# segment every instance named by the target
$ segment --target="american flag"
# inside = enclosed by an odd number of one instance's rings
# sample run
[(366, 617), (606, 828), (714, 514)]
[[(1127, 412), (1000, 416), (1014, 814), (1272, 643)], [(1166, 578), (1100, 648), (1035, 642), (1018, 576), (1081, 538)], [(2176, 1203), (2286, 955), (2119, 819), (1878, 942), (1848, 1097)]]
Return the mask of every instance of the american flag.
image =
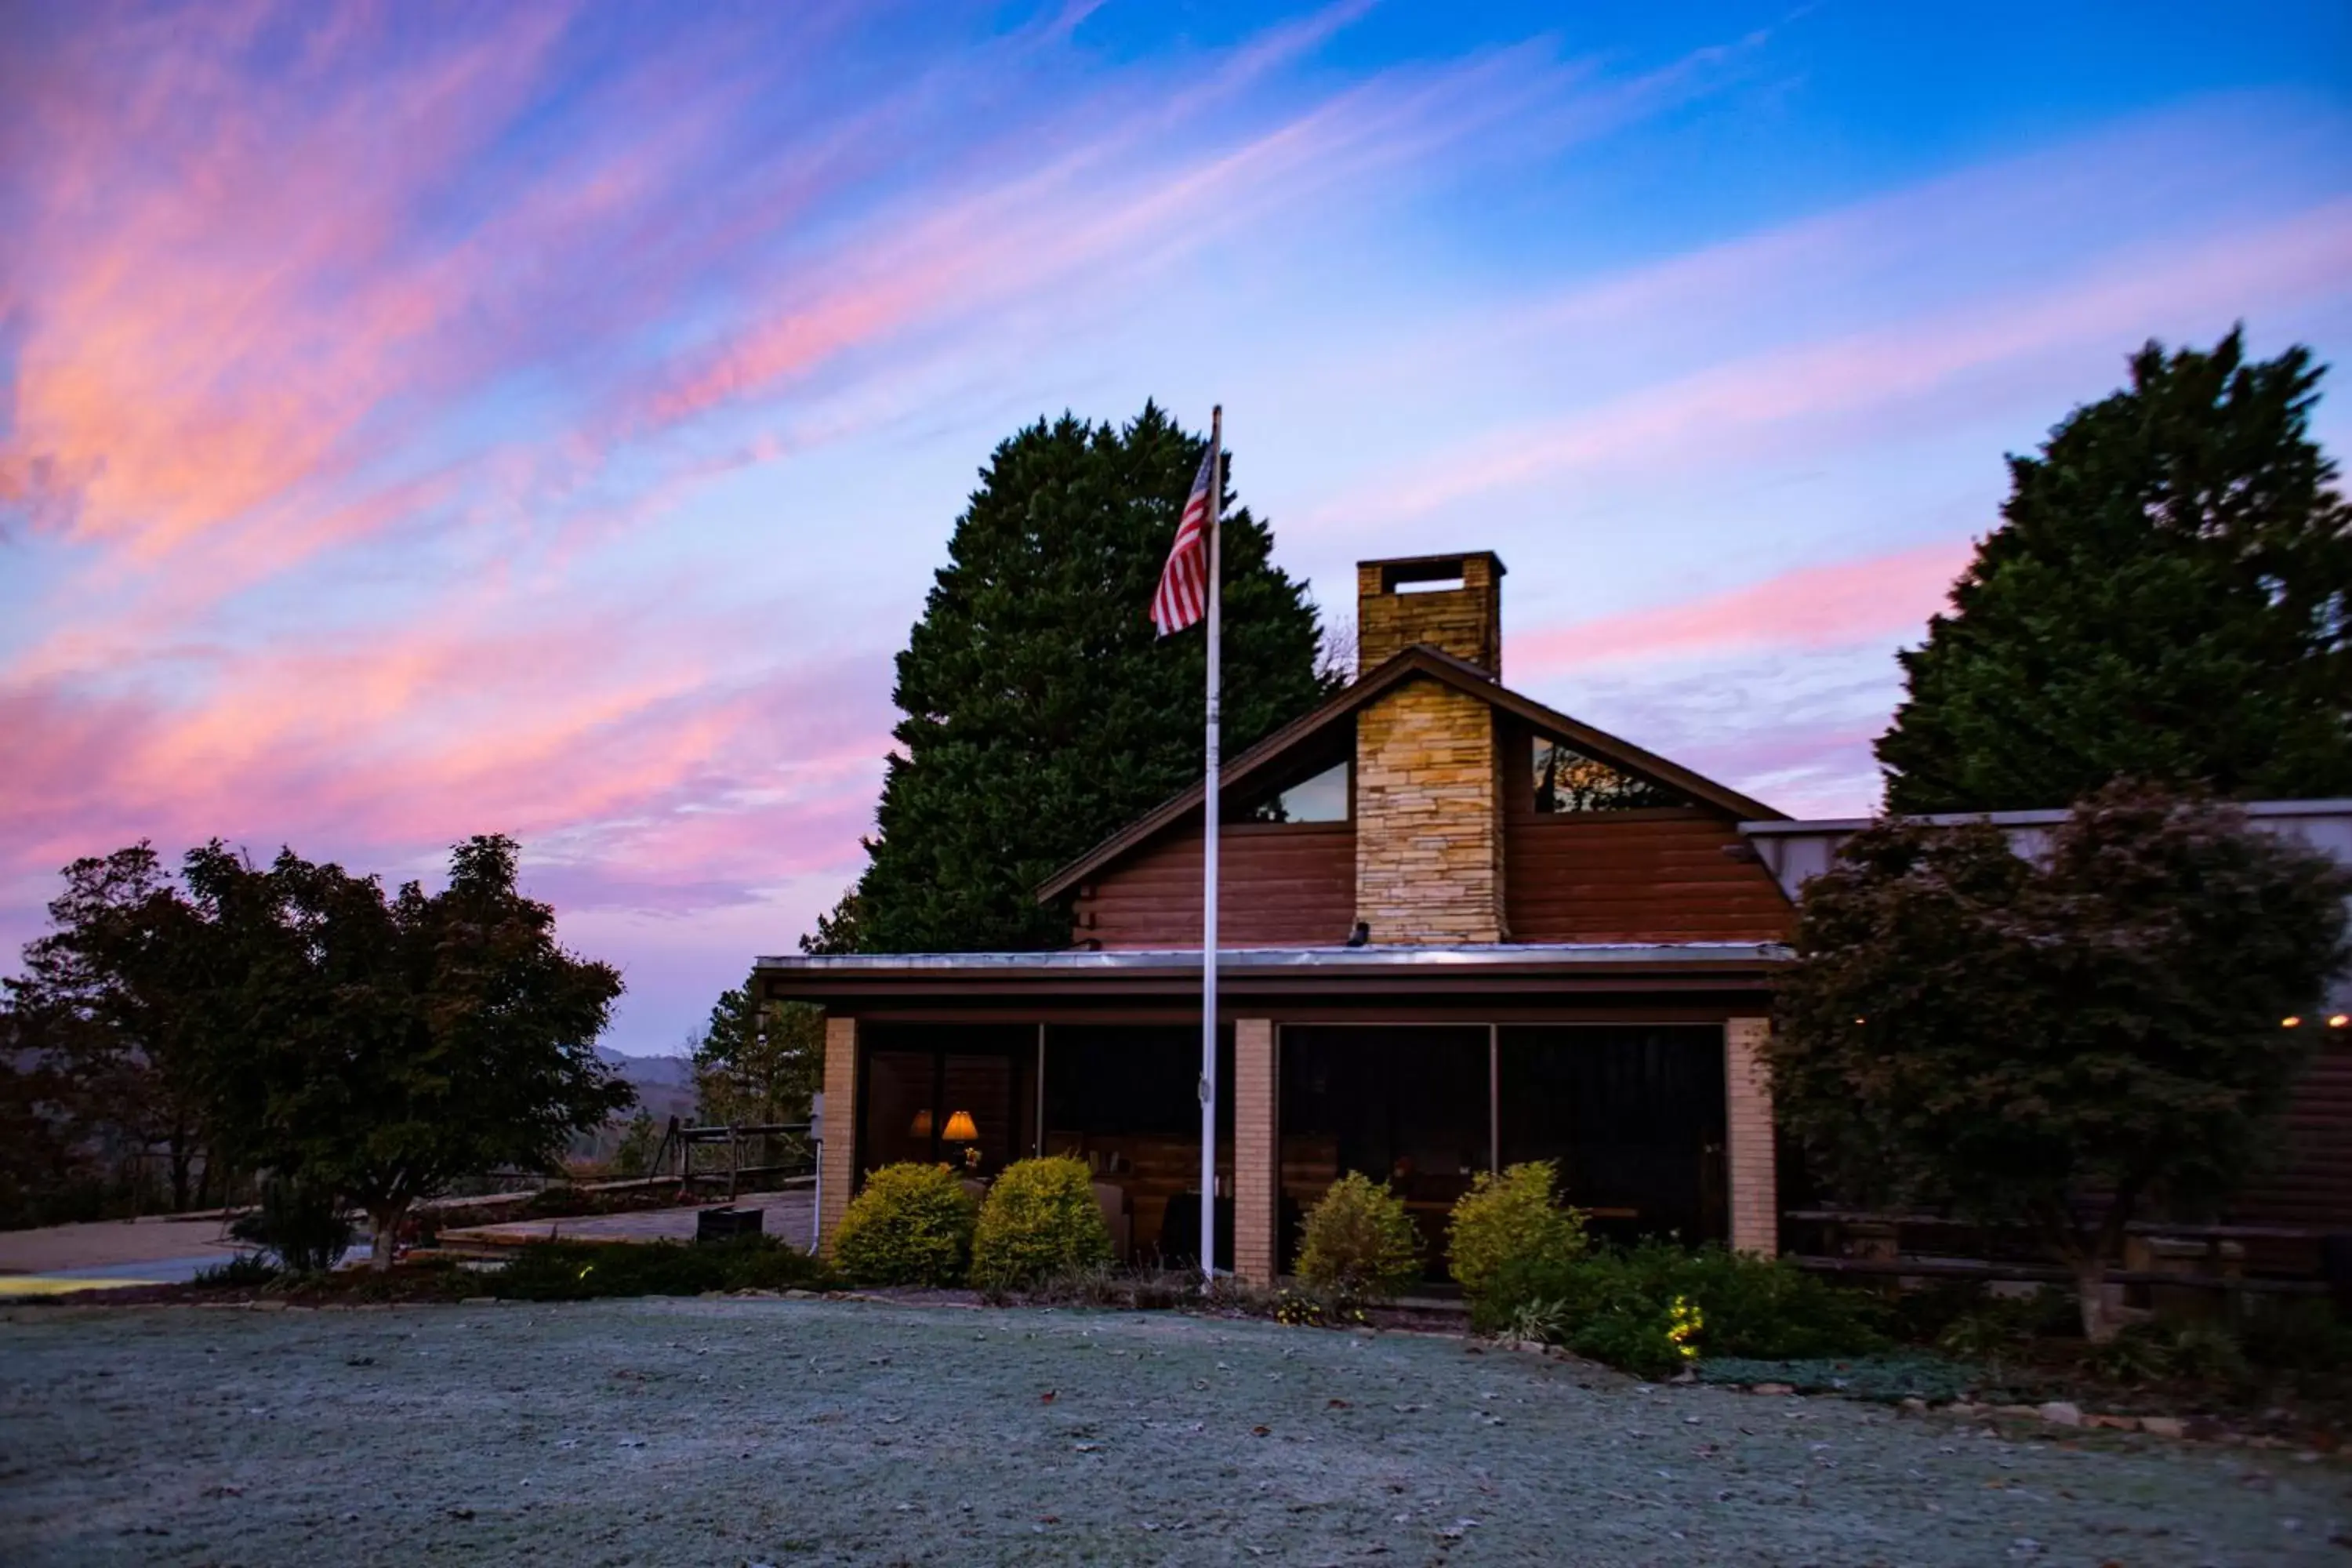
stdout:
[(1174, 542), (1151, 605), (1150, 616), (1160, 637), (1171, 635), (1198, 622), (1205, 614), (1208, 588), (1206, 537), (1211, 504), (1210, 491), (1215, 466), (1216, 444), (1212, 442), (1184, 507)]

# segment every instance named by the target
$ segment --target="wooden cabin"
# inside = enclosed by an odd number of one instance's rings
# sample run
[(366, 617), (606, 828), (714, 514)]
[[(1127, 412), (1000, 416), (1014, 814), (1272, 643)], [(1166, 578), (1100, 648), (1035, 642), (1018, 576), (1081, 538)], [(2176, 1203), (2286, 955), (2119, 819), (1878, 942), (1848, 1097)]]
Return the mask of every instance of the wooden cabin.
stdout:
[[(1344, 1171), (1387, 1178), (1423, 1226), (1432, 1273), (1442, 1271), (1444, 1216), (1479, 1171), (1552, 1158), (1597, 1232), (1780, 1250), (1781, 1207), (1770, 1096), (1758, 1061), (1801, 883), (1859, 823), (1800, 823), (1691, 770), (1512, 691), (1501, 682), (1500, 560), (1484, 552), (1360, 563), (1359, 678), (1317, 710), (1224, 763), (1220, 781), (1220, 1048), (1215, 1215), (1220, 1265), (1264, 1281), (1286, 1268), (1301, 1214)], [(960, 1161), (980, 1180), (1033, 1152), (1085, 1159), (1121, 1251), (1134, 1260), (1199, 1256), (1202, 785), (1197, 784), (1082, 855), (1037, 890), (1074, 911), (1070, 946), (1059, 952), (761, 958), (753, 980), (762, 995), (821, 1003), (828, 1012), (819, 1226), (829, 1237), (863, 1173), (902, 1159)], [(2352, 1231), (2352, 1035), (2337, 1026), (2292, 1119), (2298, 1143), (2287, 1165), (2247, 1194), (2249, 1214)], [(2352, 861), (2352, 802), (2255, 807)], [(2015, 822), (2029, 836), (2056, 813)]]
[[(1444, 1213), (1479, 1171), (1552, 1157), (1599, 1229), (1776, 1246), (1771, 1114), (1755, 1064), (1792, 906), (1739, 829), (1781, 814), (1697, 773), (1514, 692), (1500, 682), (1500, 560), (1475, 554), (1362, 563), (1359, 570), (1360, 675), (1325, 704), (1224, 764), (1221, 787), (1219, 1260), (1255, 1279), (1284, 1268), (1299, 1215), (1344, 1170), (1391, 1179), (1436, 1245)], [(961, 1160), (980, 1177), (1034, 1152), (1086, 1159), (1124, 1250), (1133, 1257), (1196, 1258), (1199, 1247), (1202, 785), (1196, 784), (1083, 855), (1037, 891), (1073, 909), (1072, 945), (1063, 952), (760, 959), (754, 975), (763, 994), (821, 1002), (828, 1011), (821, 1231), (829, 1236), (862, 1173), (906, 1158)]]

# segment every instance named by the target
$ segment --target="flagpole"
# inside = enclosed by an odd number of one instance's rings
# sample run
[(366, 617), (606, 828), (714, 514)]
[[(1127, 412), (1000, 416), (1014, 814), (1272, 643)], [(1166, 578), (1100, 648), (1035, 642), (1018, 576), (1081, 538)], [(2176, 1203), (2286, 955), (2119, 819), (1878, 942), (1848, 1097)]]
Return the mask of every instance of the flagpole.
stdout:
[(1214, 1279), (1218, 1098), (1218, 960), (1221, 627), (1222, 405), (1213, 409), (1208, 505), (1208, 562), (1202, 938), (1202, 1065), (1200, 1088), (1202, 1156), (1201, 1235), (1201, 1262), (1204, 1281)]

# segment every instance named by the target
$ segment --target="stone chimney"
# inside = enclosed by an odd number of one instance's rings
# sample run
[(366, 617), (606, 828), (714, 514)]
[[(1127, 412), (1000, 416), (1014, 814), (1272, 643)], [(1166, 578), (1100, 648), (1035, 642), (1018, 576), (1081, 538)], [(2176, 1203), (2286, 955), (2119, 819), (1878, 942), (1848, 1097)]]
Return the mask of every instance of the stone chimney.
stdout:
[(1488, 551), (1465, 553), (1362, 562), (1359, 565), (1358, 642), (1360, 676), (1407, 647), (1421, 643), (1475, 665), (1496, 679), (1500, 680), (1500, 582), (1506, 569), (1500, 559)]
[[(1356, 912), (1375, 944), (1454, 944), (1503, 940), (1503, 821), (1494, 710), (1478, 697), (1431, 679), (1415, 678), (1359, 711), (1356, 722)], [(1499, 584), (1504, 564), (1489, 552), (1360, 563), (1360, 674), (1415, 643), (1429, 645), (1499, 677)]]

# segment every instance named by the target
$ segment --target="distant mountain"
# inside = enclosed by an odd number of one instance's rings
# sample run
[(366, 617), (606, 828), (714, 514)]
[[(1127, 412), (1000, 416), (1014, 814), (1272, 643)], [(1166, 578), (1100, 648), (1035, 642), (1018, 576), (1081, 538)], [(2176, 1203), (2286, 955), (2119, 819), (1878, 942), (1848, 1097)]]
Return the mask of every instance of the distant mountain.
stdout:
[[(691, 1059), (678, 1056), (639, 1056), (597, 1047), (596, 1055), (636, 1089), (640, 1107), (660, 1122), (674, 1115), (689, 1121), (693, 1120), (696, 1100)], [(634, 1108), (623, 1120), (635, 1113)]]

